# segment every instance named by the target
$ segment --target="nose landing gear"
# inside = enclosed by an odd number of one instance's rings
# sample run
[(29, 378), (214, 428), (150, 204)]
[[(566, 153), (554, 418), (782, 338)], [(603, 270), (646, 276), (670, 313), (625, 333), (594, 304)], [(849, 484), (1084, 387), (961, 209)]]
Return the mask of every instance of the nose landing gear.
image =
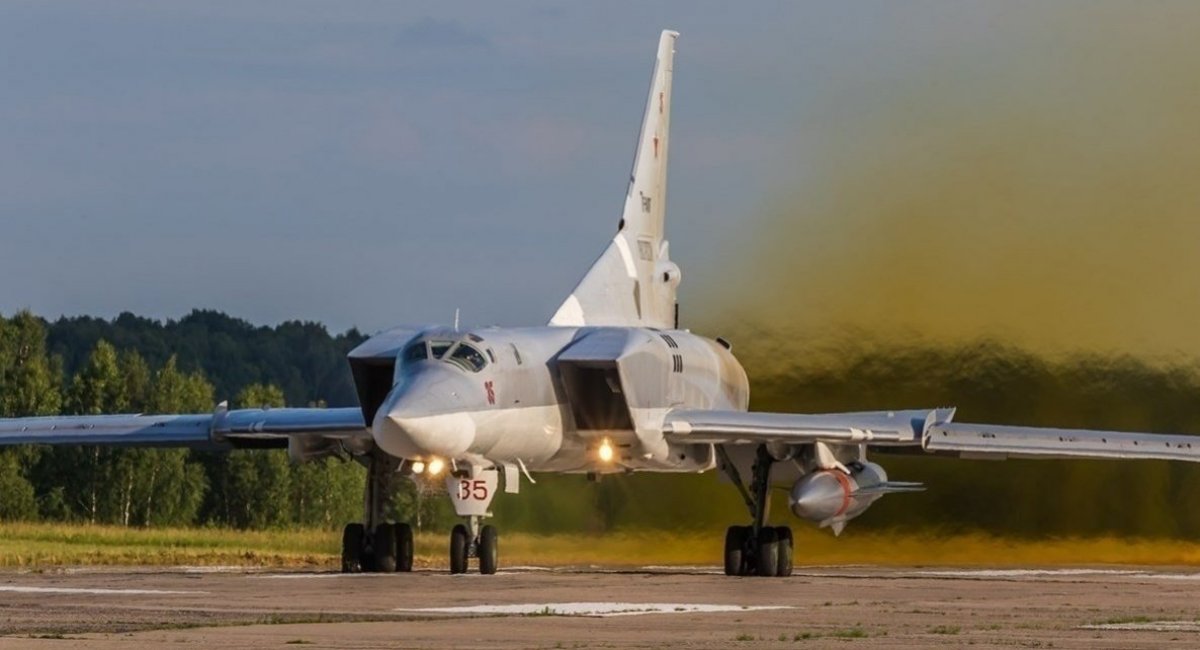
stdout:
[[(469, 558), (478, 558), (479, 572), (484, 575), (494, 575), (498, 566), (498, 533), (495, 527), (490, 525), (479, 526), (480, 516), (469, 516), (469, 525), (459, 524), (454, 527), (450, 536), (449, 560), (450, 572), (454, 574), (467, 573)], [(473, 535), (471, 531), (477, 531)]]
[(498, 532), (494, 526), (481, 524), (484, 517), (490, 516), (488, 509), (499, 485), (499, 471), (493, 467), (470, 467), (446, 478), (447, 489), (456, 513), (466, 519), (466, 523), (455, 526), (450, 535), (449, 564), (452, 575), (468, 571), (469, 558), (477, 558), (481, 575), (493, 575), (498, 567)]

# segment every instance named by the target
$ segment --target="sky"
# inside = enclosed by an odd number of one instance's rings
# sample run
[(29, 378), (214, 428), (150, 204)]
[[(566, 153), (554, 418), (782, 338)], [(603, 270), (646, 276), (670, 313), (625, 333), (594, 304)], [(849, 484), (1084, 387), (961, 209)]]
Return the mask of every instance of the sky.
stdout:
[[(1078, 344), (1166, 353), (1200, 348), (1183, 316), (1200, 315), (1190, 251), (1193, 169), (1200, 170), (1193, 119), (1200, 73), (1200, 14), (1191, 3), (1037, 2), (404, 2), (0, 2), (0, 314), (26, 308), (44, 316), (137, 314), (176, 319), (194, 308), (214, 308), (262, 325), (298, 318), (371, 331), (397, 323), (450, 322), (458, 308), (466, 325), (544, 323), (610, 238), (617, 222), (660, 29), (678, 29), (668, 219), (672, 256), (683, 267), (682, 314), (693, 323), (720, 326), (758, 320), (816, 331), (870, 328), (938, 338), (994, 334), (1049, 347)], [(1096, 225), (1087, 221), (1097, 208), (1113, 213)], [(952, 249), (952, 268), (930, 261)], [(1164, 189), (1149, 218), (1141, 209)]]

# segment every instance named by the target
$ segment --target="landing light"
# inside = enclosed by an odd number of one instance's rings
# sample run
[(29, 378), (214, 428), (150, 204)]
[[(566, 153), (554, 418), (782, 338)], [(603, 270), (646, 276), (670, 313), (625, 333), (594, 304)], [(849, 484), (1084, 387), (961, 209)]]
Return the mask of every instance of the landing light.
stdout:
[(425, 463), (421, 461), (414, 461), (411, 465), (412, 472), (419, 475), (423, 473), (425, 469)]
[(603, 462), (607, 463), (612, 461), (614, 456), (614, 451), (610, 441), (608, 439), (604, 439), (599, 447), (598, 452), (599, 459)]
[(439, 458), (434, 458), (429, 461), (427, 469), (430, 476), (437, 476), (445, 469), (445, 462)]

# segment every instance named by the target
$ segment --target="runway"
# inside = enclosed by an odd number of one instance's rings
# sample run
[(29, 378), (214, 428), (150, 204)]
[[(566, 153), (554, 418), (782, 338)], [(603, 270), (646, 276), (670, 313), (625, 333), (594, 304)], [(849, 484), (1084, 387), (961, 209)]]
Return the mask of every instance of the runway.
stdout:
[(1139, 567), (961, 569), (950, 567), (880, 568), (845, 566), (800, 569), (787, 579), (727, 578), (715, 567), (634, 567), (629, 569), (516, 567), (492, 576), (425, 571), (390, 575), (248, 571), (237, 567), (84, 568), (0, 572), (0, 648), (261, 647), (432, 648), (606, 648), (851, 647), (874, 648), (918, 647), (1189, 648), (1200, 646), (1200, 570)]

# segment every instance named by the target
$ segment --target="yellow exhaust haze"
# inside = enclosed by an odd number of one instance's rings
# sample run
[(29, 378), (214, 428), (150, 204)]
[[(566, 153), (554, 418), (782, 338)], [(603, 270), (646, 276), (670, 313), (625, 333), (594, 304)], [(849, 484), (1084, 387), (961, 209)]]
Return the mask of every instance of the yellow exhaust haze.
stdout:
[(717, 314), (702, 326), (741, 335), (740, 345), (752, 341), (735, 323), (750, 323), (771, 332), (797, 334), (813, 345), (868, 340), (885, 344), (955, 345), (984, 337), (1044, 354), (1122, 352), (1155, 359), (1200, 354), (1200, 4), (1036, 4), (1000, 21), (1005, 35), (981, 44), (962, 42), (925, 62), (894, 62), (894, 75), (875, 85), (847, 84), (831, 97), (814, 97), (795, 133), (796, 175), (766, 201), (738, 255), (738, 276), (696, 313)]

